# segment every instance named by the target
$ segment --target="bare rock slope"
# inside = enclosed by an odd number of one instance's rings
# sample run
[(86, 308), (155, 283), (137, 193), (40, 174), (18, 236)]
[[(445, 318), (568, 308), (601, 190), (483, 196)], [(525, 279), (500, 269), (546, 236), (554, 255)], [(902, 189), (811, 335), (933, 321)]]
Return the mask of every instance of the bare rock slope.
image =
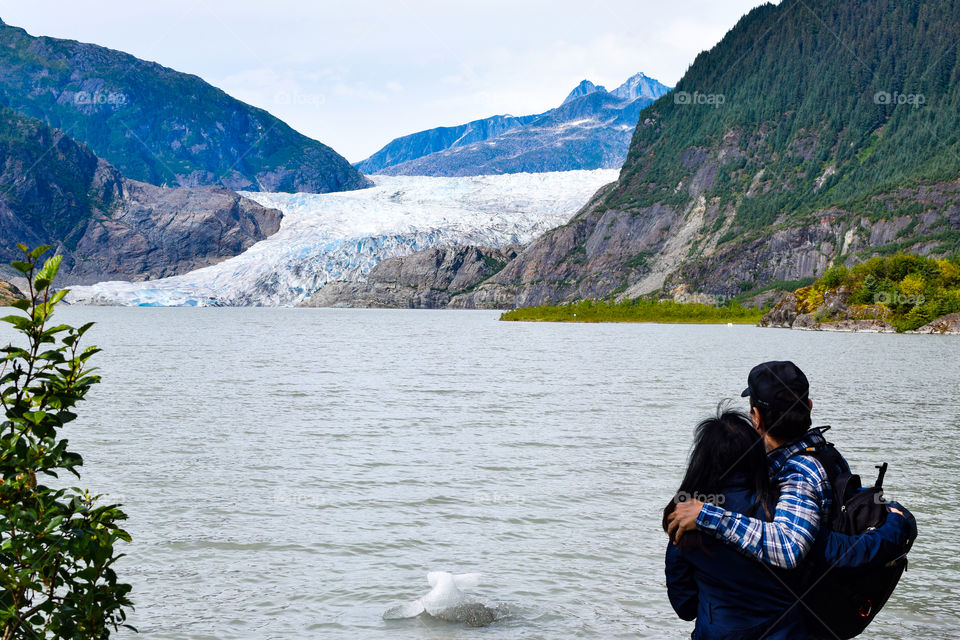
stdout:
[(329, 283), (305, 302), (303, 306), (326, 307), (409, 308), (432, 309), (447, 307), (453, 295), (469, 290), (498, 271), (518, 253), (515, 246), (499, 249), (460, 246), (456, 247), (427, 249), (407, 256), (392, 258), (382, 261), (370, 271), (364, 282), (342, 281)]

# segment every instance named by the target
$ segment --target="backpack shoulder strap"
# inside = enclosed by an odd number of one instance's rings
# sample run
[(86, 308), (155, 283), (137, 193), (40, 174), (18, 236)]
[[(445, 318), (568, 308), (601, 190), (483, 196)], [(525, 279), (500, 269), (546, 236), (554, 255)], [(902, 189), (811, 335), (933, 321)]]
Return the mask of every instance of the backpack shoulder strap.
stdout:
[[(805, 448), (792, 454), (790, 458), (806, 455), (815, 459), (822, 465), (831, 485), (835, 485), (838, 476), (850, 473), (849, 466), (844, 458), (836, 449), (832, 443), (823, 438), (823, 442), (817, 446)], [(824, 426), (811, 428), (807, 433), (816, 433), (822, 436), (825, 432), (831, 428), (828, 424)]]

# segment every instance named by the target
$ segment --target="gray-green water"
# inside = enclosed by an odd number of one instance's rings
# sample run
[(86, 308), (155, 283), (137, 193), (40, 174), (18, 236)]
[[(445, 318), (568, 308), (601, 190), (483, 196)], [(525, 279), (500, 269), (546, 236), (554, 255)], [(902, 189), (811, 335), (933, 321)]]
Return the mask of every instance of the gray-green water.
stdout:
[[(810, 376), (817, 424), (833, 423), (832, 437), (856, 469), (867, 473), (881, 460), (889, 461), (888, 492), (914, 510), (922, 533), (900, 588), (867, 636), (875, 638), (952, 638), (960, 635), (960, 551), (958, 490), (960, 429), (960, 339), (953, 337), (827, 334), (721, 326), (499, 324), (496, 313), (280, 309), (136, 309), (71, 307), (59, 312), (64, 322), (98, 321), (91, 338), (107, 350), (97, 358), (104, 378), (69, 431), (85, 458), (84, 484), (125, 503), (134, 540), (121, 571), (135, 585), (133, 622), (145, 638), (682, 638), (692, 626), (674, 617), (663, 588), (660, 510), (679, 481), (693, 426), (722, 398), (738, 395), (750, 366), (767, 359), (794, 359)], [(511, 617), (478, 629), (419, 619), (384, 622), (384, 609), (424, 594), (428, 570), (484, 573), (481, 594), (508, 605)]]

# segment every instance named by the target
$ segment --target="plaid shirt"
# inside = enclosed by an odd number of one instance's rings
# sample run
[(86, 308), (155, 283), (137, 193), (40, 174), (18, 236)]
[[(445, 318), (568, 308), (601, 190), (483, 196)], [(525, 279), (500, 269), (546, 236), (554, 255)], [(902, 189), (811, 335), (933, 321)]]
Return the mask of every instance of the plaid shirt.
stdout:
[(734, 546), (768, 564), (787, 569), (795, 568), (810, 549), (818, 532), (821, 520), (830, 512), (832, 492), (827, 475), (820, 462), (809, 456), (792, 456), (802, 450), (822, 444), (824, 440), (820, 432), (810, 432), (797, 441), (774, 450), (768, 454), (772, 475), (779, 485), (780, 493), (773, 521), (769, 522), (726, 511), (716, 505), (704, 504), (696, 522), (697, 527)]

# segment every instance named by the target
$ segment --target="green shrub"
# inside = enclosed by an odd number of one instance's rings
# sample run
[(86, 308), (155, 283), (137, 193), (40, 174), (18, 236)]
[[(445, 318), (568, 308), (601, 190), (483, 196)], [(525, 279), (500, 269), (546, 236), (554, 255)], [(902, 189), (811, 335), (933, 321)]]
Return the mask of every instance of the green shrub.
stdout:
[[(916, 329), (944, 315), (960, 311), (960, 259), (955, 258), (939, 260), (916, 255), (899, 253), (892, 255), (873, 258), (848, 270), (843, 267), (831, 268), (811, 286), (799, 289), (795, 292), (801, 312), (814, 313), (822, 305), (825, 293), (840, 286), (847, 286), (850, 293), (847, 304), (858, 306), (871, 306), (880, 305), (889, 310), (889, 321), (900, 331)], [(817, 316), (821, 321), (829, 318)]]
[(3, 640), (44, 638), (69, 639), (107, 638), (125, 622), (130, 585), (119, 582), (113, 566), (120, 556), (114, 549), (115, 542), (131, 540), (118, 523), (127, 517), (116, 505), (98, 505), (96, 497), (78, 488), (51, 488), (43, 482), (66, 471), (79, 478), (82, 456), (70, 450), (60, 431), (78, 416), (72, 411), (99, 379), (88, 366), (88, 360), (100, 350), (94, 347), (80, 348), (80, 341), (92, 323), (77, 328), (49, 322), (66, 291), (52, 293), (51, 286), (62, 256), (55, 256), (38, 269), (38, 259), (50, 247), (39, 247), (31, 252), (19, 245), (26, 258), (11, 264), (29, 280), (28, 298), (11, 304), (23, 314), (2, 318), (26, 339), (26, 345), (5, 347), (0, 392), (6, 419), (0, 426), (0, 629)]
[(843, 266), (835, 266), (828, 269), (820, 279), (820, 282), (825, 288), (830, 289), (836, 288), (846, 283), (849, 277), (849, 272), (847, 268)]
[(613, 302), (586, 299), (571, 304), (522, 308), (503, 313), (500, 319), (506, 321), (596, 322), (651, 322), (674, 323), (721, 323), (756, 324), (764, 314), (764, 310), (744, 307), (737, 303), (721, 306), (701, 304), (679, 303), (669, 300), (636, 299), (617, 303)]

